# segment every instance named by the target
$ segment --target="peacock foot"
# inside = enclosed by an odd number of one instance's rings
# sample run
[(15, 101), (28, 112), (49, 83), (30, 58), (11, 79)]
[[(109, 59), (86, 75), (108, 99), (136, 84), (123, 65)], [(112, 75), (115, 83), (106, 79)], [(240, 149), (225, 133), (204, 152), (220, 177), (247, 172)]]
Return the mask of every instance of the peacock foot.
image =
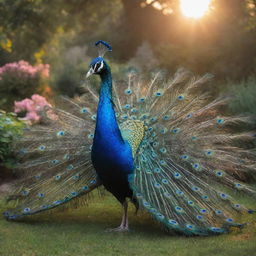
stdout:
[(106, 229), (106, 232), (129, 232), (130, 231), (128, 227), (120, 226), (116, 228), (112, 228)]
[(129, 231), (128, 216), (127, 212), (128, 208), (128, 204), (127, 201), (124, 201), (123, 205), (123, 209), (124, 211), (121, 224), (117, 228), (107, 229), (106, 232), (129, 232), (130, 230)]

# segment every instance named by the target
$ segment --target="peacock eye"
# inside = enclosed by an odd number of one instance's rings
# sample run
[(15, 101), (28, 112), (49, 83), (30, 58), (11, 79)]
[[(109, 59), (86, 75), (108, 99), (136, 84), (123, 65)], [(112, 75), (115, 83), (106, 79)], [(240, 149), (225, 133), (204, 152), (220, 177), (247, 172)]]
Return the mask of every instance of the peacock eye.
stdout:
[(93, 68), (95, 72), (98, 72), (99, 66), (100, 68), (100, 63), (96, 63)]
[(99, 68), (100, 66), (100, 63), (96, 63), (94, 68), (96, 72)]
[(96, 72), (96, 73), (100, 71), (103, 67), (103, 62), (98, 62), (94, 65), (93, 70), (94, 68), (94, 72)]

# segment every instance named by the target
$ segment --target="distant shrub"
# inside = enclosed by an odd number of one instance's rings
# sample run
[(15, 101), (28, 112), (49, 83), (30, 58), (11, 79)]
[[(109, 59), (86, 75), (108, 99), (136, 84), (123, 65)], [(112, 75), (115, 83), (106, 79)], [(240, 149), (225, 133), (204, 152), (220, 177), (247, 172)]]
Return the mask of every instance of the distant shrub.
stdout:
[(52, 73), (52, 83), (54, 86), (55, 91), (59, 94), (65, 95), (71, 97), (81, 94), (80, 90), (80, 86), (84, 83), (85, 77), (89, 63), (91, 59), (87, 54), (87, 46), (85, 45), (83, 46), (74, 46), (69, 48), (65, 48), (58, 57), (58, 63), (53, 66)]
[(79, 66), (75, 66), (68, 63), (64, 63), (62, 68), (58, 71), (55, 77), (55, 81), (54, 82), (56, 90), (61, 94), (66, 96), (73, 97), (77, 94), (79, 94), (79, 86), (80, 86), (82, 82), (81, 83), (82, 74), (84, 74), (84, 78), (85, 78), (86, 70), (85, 68), (80, 68)]
[(150, 71), (155, 69), (159, 67), (159, 62), (154, 53), (150, 45), (147, 41), (144, 41), (137, 49), (135, 56), (129, 60), (128, 64), (132, 66), (138, 67), (141, 71)]
[(16, 115), (13, 113), (7, 113), (3, 111), (0, 111), (0, 165), (4, 165), (9, 168), (13, 167), (15, 160), (11, 152), (11, 144), (14, 138), (21, 135), (22, 131), (25, 126), (25, 125), (22, 121), (17, 119)]
[(252, 114), (256, 115), (256, 77), (252, 76), (242, 82), (233, 84), (229, 83), (230, 85), (226, 88), (229, 88), (229, 92), (235, 96), (233, 100), (230, 102), (229, 107), (232, 112), (237, 114), (242, 113)]
[(18, 62), (10, 63), (6, 64), (0, 68), (0, 107), (9, 109), (12, 105), (14, 100), (19, 100), (29, 96), (36, 92), (40, 92), (40, 89), (43, 85), (44, 80), (49, 77), (49, 64), (40, 64), (36, 66), (31, 66), (28, 62), (24, 61), (20, 61)]

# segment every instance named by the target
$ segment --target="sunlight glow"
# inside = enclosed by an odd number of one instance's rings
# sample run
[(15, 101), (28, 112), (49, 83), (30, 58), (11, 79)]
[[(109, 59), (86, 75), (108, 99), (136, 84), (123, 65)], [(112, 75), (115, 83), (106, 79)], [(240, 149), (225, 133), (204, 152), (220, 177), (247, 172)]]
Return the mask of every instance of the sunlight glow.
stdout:
[(205, 15), (209, 7), (211, 0), (180, 0), (180, 7), (182, 12), (184, 16), (191, 18), (200, 18)]

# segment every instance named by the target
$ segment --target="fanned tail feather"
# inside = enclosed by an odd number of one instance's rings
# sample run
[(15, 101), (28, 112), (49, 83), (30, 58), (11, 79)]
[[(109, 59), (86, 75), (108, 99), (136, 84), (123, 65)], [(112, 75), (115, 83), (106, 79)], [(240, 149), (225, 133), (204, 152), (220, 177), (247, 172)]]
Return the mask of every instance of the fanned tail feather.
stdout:
[[(47, 109), (42, 113), (43, 119), (41, 124), (26, 128), (22, 137), (14, 143), (13, 147), (19, 160), (16, 173), (19, 178), (16, 185), (17, 189), (14, 193), (10, 195), (8, 200), (11, 206), (4, 214), (8, 219), (15, 219), (27, 215), (33, 214), (56, 207), (88, 193), (101, 184), (92, 165), (90, 156), (91, 148), (95, 126), (95, 103), (88, 107), (88, 103), (92, 97), (89, 91), (82, 99), (72, 100), (65, 98), (62, 99), (63, 104), (61, 109)], [(64, 110), (64, 105), (67, 111)]]
[[(234, 191), (256, 196), (255, 190), (241, 181), (255, 174), (256, 169), (255, 158), (255, 150), (242, 147), (241, 142), (255, 140), (255, 133), (245, 132), (234, 133), (233, 127), (240, 124), (247, 124), (252, 122), (252, 118), (245, 116), (232, 117), (220, 115), (225, 111), (221, 111), (227, 104), (229, 97), (221, 97), (213, 101), (205, 90), (203, 86), (212, 76), (208, 75), (197, 78), (191, 78), (191, 74), (187, 70), (180, 69), (170, 81), (165, 81), (159, 72), (153, 77), (150, 83), (146, 83), (139, 78), (130, 74), (128, 78), (128, 83), (121, 83), (114, 85), (115, 101), (117, 108), (117, 115), (122, 128), (125, 129), (129, 120), (141, 121), (145, 126), (145, 135), (134, 155), (135, 155), (135, 173), (130, 178), (130, 185), (139, 204), (148, 211), (167, 228), (188, 235), (201, 235), (218, 234), (227, 232), (231, 226), (244, 226), (235, 219), (243, 212), (253, 212), (240, 204), (224, 191), (228, 188)], [(135, 129), (132, 134), (137, 134)]]

